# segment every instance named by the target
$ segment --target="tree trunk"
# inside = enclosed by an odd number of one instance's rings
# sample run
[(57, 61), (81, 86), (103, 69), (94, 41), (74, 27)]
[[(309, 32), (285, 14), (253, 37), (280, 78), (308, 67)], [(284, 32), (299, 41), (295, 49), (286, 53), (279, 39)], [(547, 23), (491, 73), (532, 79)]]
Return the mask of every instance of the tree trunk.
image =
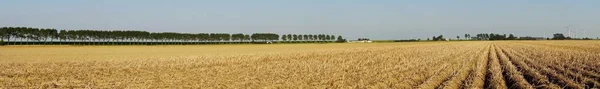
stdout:
[(30, 39), (26, 39), (26, 44), (24, 45), (28, 45)]
[(47, 39), (49, 38), (45, 38), (44, 41), (44, 45), (47, 45)]
[(12, 37), (8, 36), (7, 39), (7, 45), (10, 45), (10, 38)]

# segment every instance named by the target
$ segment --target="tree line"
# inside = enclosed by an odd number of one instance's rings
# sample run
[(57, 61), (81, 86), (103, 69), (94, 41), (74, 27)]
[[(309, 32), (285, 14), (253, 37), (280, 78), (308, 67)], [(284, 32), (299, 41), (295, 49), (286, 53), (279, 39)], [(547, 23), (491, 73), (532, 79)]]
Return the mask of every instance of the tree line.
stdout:
[(479, 33), (481, 34), (476, 34), (476, 36), (474, 37), (470, 37), (470, 34), (467, 34), (465, 38), (468, 38), (474, 40), (515, 40), (519, 39), (512, 34), (509, 34), (508, 36), (505, 34), (499, 34), (489, 33), (491, 34)]
[[(288, 35), (284, 35), (280, 38), (284, 41), (332, 41), (336, 39), (337, 38), (333, 35), (319, 34), (315, 35), (309, 34), (286, 34)], [(338, 38), (342, 38), (340, 35)]]
[[(238, 33), (234, 34), (224, 33), (187, 33), (165, 32), (153, 32), (129, 30), (63, 30), (39, 28), (21, 27), (0, 27), (0, 34), (1, 42), (34, 42), (38, 43), (57, 42), (117, 42), (166, 42), (239, 42), (265, 42), (280, 41), (280, 35), (273, 33), (260, 33), (246, 34)], [(336, 38), (332, 35), (326, 35), (322, 34), (316, 35), (294, 35), (288, 34), (281, 37), (285, 42), (289, 39), (308, 41), (332, 41)]]
[[(474, 35), (476, 36), (471, 36), (471, 34), (466, 34), (464, 35), (464, 40), (586, 40), (591, 40), (591, 38), (583, 38), (577, 39), (569, 37), (564, 36), (562, 33), (555, 33), (552, 38), (538, 37), (524, 36), (526, 37), (516, 37), (515, 35), (511, 34), (508, 35), (504, 34), (485, 33), (481, 33), (479, 34)], [(441, 35), (437, 36), (433, 36), (432, 39), (427, 38), (429, 39), (426, 40), (437, 41), (442, 41), (448, 39), (443, 36), (444, 35)], [(463, 40), (463, 39), (460, 39), (460, 36), (456, 36), (456, 39), (459, 40)]]

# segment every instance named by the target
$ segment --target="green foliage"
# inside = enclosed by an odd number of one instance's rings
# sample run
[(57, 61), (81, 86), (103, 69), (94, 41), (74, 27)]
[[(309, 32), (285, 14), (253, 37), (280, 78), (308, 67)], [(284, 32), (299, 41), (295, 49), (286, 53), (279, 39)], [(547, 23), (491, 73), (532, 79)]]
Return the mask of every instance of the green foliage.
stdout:
[(5, 44), (3, 40), (0, 40), (0, 46), (6, 45)]
[(346, 38), (345, 40), (342, 36), (338, 36), (336, 42), (341, 43), (346, 42)]
[(251, 39), (254, 41), (272, 41), (279, 40), (279, 35), (274, 33), (255, 33), (251, 35)]
[(446, 39), (442, 36), (444, 35), (440, 35), (436, 37), (437, 36), (434, 36), (432, 37), (433, 41), (442, 41)]
[(280, 38), (284, 41), (287, 41), (287, 35), (284, 35)]
[(508, 38), (508, 40), (516, 40), (517, 38), (512, 34), (510, 34)]
[(419, 39), (407, 39), (403, 40), (393, 40), (393, 42), (418, 42), (421, 40)]
[(237, 33), (239, 34), (232, 34), (231, 36), (231, 40), (234, 41), (240, 41), (241, 42), (246, 40), (245, 37), (245, 35), (241, 33)]
[(561, 40), (572, 39), (570, 37), (566, 37), (561, 33), (555, 33), (557, 34), (553, 34), (553, 36), (552, 40)]
[(292, 37), (294, 41), (297, 41), (298, 39), (298, 35), (294, 34), (293, 33)]
[[(64, 43), (68, 44), (89, 45), (139, 45), (146, 44), (157, 45), (176, 44), (180, 45), (187, 44), (198, 44), (202, 43), (213, 44), (247, 43), (252, 43), (253, 41), (262, 42), (269, 41), (277, 43), (280, 39), (280, 35), (273, 33), (255, 33), (250, 35), (239, 33), (235, 34), (221, 33), (186, 33), (164, 32), (152, 32), (129, 30), (62, 30), (38, 28), (20, 27), (0, 27), (0, 39), (7, 39), (7, 42), (11, 42), (10, 39), (17, 39), (31, 41), (37, 41), (30, 43), (37, 44), (41, 43), (46, 44), (51, 44), (55, 43), (60, 44)], [(281, 39), (285, 41), (287, 40), (294, 41), (309, 42), (334, 41), (335, 39), (333, 35), (325, 35), (321, 34), (317, 35), (295, 35), (289, 34), (281, 36)]]
[(470, 34), (466, 34), (464, 35), (465, 39), (470, 39), (470, 37), (471, 39)]
[[(513, 34), (510, 34), (507, 38), (507, 35), (505, 34), (498, 34), (490, 33), (488, 34), (484, 33), (480, 33), (482, 34), (478, 34), (474, 37), (473, 38), (472, 40), (517, 40), (517, 36), (516, 38)], [(468, 38), (469, 37), (471, 36), (467, 34)]]

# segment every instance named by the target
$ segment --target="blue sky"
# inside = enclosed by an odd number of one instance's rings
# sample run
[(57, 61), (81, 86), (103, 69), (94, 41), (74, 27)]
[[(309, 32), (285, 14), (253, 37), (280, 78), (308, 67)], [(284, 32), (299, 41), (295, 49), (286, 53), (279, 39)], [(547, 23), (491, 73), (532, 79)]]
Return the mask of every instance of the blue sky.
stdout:
[(472, 34), (485, 32), (502, 33), (513, 33), (518, 36), (544, 36), (544, 32), (549, 36), (553, 33), (561, 32), (566, 34), (565, 27), (570, 24), (579, 36), (584, 36), (584, 30), (589, 37), (598, 37), (600, 33), (600, 0), (465, 0), (1, 0), (0, 5), (0, 26), (20, 26), (44, 28), (72, 29), (142, 30), (154, 32), (172, 32), (207, 33), (214, 32), (239, 33), (270, 32), (284, 34), (292, 33), (303, 34), (316, 34), (320, 33), (340, 35), (353, 39), (360, 37), (365, 37), (373, 39), (401, 39), (418, 38), (425, 39), (434, 35), (443, 35), (452, 37), (461, 36), (466, 33)]

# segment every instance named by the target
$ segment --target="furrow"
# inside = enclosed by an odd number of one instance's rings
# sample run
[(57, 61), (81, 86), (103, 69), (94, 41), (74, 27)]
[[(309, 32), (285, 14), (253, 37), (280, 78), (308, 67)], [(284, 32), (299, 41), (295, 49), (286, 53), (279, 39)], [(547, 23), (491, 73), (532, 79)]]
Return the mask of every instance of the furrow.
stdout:
[(488, 66), (490, 67), (488, 70), (488, 76), (486, 84), (486, 88), (489, 89), (506, 89), (508, 88), (504, 79), (503, 78), (501, 65), (499, 64), (499, 60), (497, 57), (495, 47), (494, 49), (495, 45), (491, 50), (488, 57), (490, 61)]
[(524, 62), (523, 63), (523, 59), (520, 57), (515, 56), (514, 52), (512, 52), (512, 50), (509, 51), (503, 48), (504, 52), (508, 52), (507, 54), (510, 59), (514, 64), (515, 62), (515, 66), (519, 67), (523, 72), (525, 74), (524, 77), (530, 82), (534, 84), (532, 85), (536, 88), (551, 89), (560, 89), (560, 86), (557, 85), (550, 82), (546, 76), (541, 74), (537, 69), (531, 67)]
[(464, 89), (465, 88), (476, 89), (480, 89), (484, 88), (484, 84), (485, 84), (487, 70), (488, 58), (489, 52), (492, 46), (490, 45), (488, 45), (483, 52), (480, 52), (483, 54), (479, 54), (478, 60), (476, 65), (475, 65), (473, 70), (469, 75), (469, 76), (463, 85), (465, 85)]
[(442, 86), (441, 86), (437, 88), (450, 89), (457, 89), (465, 87), (461, 84), (464, 84), (465, 80), (469, 75), (470, 72), (473, 71), (473, 68), (477, 61), (472, 61), (478, 59), (474, 58), (481, 55), (473, 55), (475, 54), (479, 54), (475, 52), (478, 52), (485, 51), (485, 47), (478, 49), (480, 51), (471, 51), (470, 53), (466, 53), (471, 55), (469, 57), (464, 59), (465, 60), (459, 68), (460, 68), (458, 72), (457, 70), (450, 79), (444, 82)]
[(500, 47), (496, 47), (496, 53), (498, 54), (500, 62), (504, 71), (504, 75), (506, 79), (507, 77), (507, 84), (510, 85), (512, 85), (508, 87), (510, 88), (529, 89), (533, 89), (532, 85), (528, 83), (524, 77), (523, 77), (521, 72), (517, 69), (501, 49)]
[(550, 69), (542, 64), (538, 64), (538, 63), (532, 61), (533, 59), (520, 53), (514, 53), (518, 56), (520, 56), (527, 59), (523, 60), (525, 61), (525, 63), (534, 68), (536, 68), (540, 70), (542, 74), (547, 75), (548, 77), (552, 82), (557, 83), (564, 87), (569, 88), (580, 89), (584, 88), (583, 85), (581, 85), (577, 83), (573, 80), (563, 75), (559, 74), (554, 70)]
[(561, 64), (556, 64), (553, 66), (548, 66), (553, 69), (554, 69), (563, 74), (571, 78), (573, 78), (577, 80), (580, 84), (585, 85), (584, 87), (589, 88), (600, 88), (600, 83), (582, 75), (581, 73), (576, 73), (572, 71), (564, 69), (564, 68), (557, 66)]
[[(429, 71), (430, 71), (433, 69), (444, 69), (441, 65), (447, 65), (443, 62), (437, 61), (425, 61), (428, 63), (422, 63), (416, 64), (420, 66), (414, 66), (419, 68), (409, 68), (409, 70), (401, 71), (404, 73), (412, 73), (407, 75), (402, 76), (400, 77), (404, 77), (398, 80), (402, 80), (399, 83), (394, 85), (395, 87), (402, 88), (414, 88), (414, 86), (418, 86), (418, 85), (423, 83), (431, 75), (427, 75)], [(435, 60), (442, 60), (442, 59), (447, 57), (451, 57), (458, 54), (445, 54), (432, 59)], [(466, 52), (468, 51), (464, 50), (460, 52)], [(428, 66), (426, 67), (421, 67), (423, 66)], [(432, 65), (434, 66), (429, 66)], [(426, 70), (428, 71), (423, 71)]]
[[(564, 76), (575, 80), (579, 85), (583, 85), (583, 87), (588, 88), (595, 88), (600, 87), (598, 82), (593, 80), (594, 79), (587, 77), (589, 76), (585, 76), (581, 73), (577, 73), (571, 70), (566, 69), (564, 63), (561, 62), (561, 63), (553, 61), (549, 61), (551, 62), (543, 62), (550, 65), (543, 66), (554, 70), (558, 73), (563, 75)], [(538, 57), (535, 57), (535, 59), (541, 59), (543, 58)]]
[(445, 65), (441, 68), (433, 75), (427, 78), (424, 82), (417, 86), (416, 87), (416, 88), (421, 89), (433, 89), (439, 86), (440, 82), (441, 84), (443, 80), (444, 79), (451, 74), (448, 74), (453, 70), (448, 70), (447, 68), (452, 65), (448, 64), (446, 65)]
[[(431, 76), (424, 82), (418, 86), (417, 87), (417, 88), (422, 89), (430, 89), (440, 87), (444, 81), (445, 81), (449, 80), (455, 71), (456, 70), (461, 67), (457, 65), (459, 63), (449, 63), (449, 65), (445, 68), (442, 69), (438, 72)], [(449, 60), (452, 62), (460, 62), (460, 60), (462, 60), (467, 56), (463, 55), (459, 55), (461, 56), (457, 58), (453, 58), (456, 60)]]
[(576, 72), (581, 73), (585, 76), (591, 77), (592, 78), (596, 80), (596, 81), (600, 81), (600, 74), (595, 73), (587, 70), (585, 70), (580, 67), (575, 67), (575, 65), (571, 65), (571, 67), (565, 67), (568, 68), (573, 71), (578, 71)]

